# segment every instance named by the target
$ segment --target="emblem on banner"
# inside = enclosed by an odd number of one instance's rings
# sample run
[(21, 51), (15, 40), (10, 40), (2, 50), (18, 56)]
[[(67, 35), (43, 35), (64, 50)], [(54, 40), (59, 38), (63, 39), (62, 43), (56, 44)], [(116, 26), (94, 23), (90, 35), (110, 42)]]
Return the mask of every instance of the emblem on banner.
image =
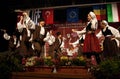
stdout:
[(69, 14), (70, 19), (71, 18), (75, 18), (77, 15), (75, 11), (71, 11)]
[(51, 13), (50, 12), (50, 11), (46, 11), (45, 14), (48, 18)]

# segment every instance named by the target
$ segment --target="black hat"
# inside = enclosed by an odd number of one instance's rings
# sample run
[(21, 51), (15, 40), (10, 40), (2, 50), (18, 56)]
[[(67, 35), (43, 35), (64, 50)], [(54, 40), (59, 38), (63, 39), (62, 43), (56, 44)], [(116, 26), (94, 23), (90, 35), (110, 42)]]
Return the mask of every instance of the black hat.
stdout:
[(57, 32), (56, 34), (57, 36), (61, 35), (61, 32)]
[(38, 18), (37, 20), (38, 22), (45, 21), (44, 18)]

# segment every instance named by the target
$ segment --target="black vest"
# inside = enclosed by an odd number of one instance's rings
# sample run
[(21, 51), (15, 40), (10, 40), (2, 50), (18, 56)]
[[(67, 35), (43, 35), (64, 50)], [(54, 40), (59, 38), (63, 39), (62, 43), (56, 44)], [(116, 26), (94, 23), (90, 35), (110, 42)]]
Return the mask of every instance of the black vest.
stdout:
[(91, 31), (92, 31), (91, 27), (91, 23), (89, 23), (86, 28), (86, 32)]
[(113, 35), (111, 31), (111, 30), (108, 29), (108, 26), (104, 32), (102, 29), (102, 34), (105, 36), (109, 35)]

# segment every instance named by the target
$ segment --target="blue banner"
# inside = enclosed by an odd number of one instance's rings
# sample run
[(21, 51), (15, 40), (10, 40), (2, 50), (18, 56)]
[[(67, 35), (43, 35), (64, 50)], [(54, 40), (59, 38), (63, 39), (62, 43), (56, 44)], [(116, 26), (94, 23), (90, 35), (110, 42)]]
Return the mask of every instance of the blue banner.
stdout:
[(68, 8), (67, 11), (67, 22), (78, 22), (79, 20), (79, 14), (78, 16), (79, 12), (79, 8)]

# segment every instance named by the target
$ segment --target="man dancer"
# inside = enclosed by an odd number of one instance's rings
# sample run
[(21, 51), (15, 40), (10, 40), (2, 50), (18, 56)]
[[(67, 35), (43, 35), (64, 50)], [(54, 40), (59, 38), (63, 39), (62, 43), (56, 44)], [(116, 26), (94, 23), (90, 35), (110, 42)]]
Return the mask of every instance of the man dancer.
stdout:
[(45, 22), (44, 19), (40, 18), (38, 20), (38, 26), (35, 27), (35, 30), (33, 34), (33, 41), (35, 53), (36, 53), (38, 57), (44, 57), (44, 47), (45, 43), (44, 38), (46, 37), (47, 31), (44, 27), (45, 26)]

